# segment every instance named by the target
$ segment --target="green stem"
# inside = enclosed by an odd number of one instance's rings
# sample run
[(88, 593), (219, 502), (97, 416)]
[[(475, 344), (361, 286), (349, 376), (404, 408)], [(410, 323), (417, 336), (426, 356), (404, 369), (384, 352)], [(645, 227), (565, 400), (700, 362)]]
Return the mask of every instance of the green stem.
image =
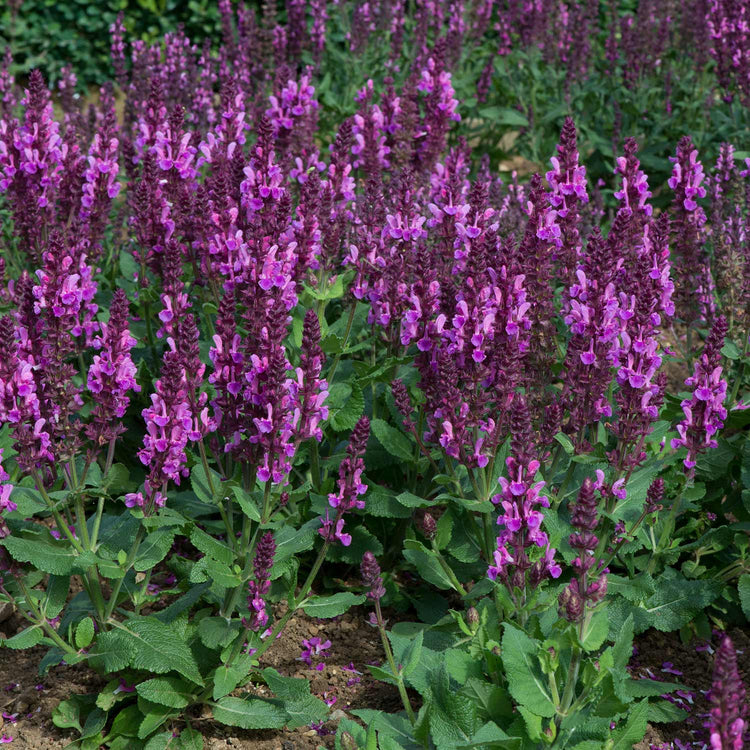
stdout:
[(90, 550), (91, 546), (87, 525), (83, 499), (80, 493), (76, 492), (75, 501), (75, 511), (81, 537), (85, 549)]
[(94, 550), (97, 544), (102, 518), (105, 498), (102, 494), (98, 499), (96, 512), (95, 514), (90, 543), (91, 550)]
[(123, 576), (115, 583), (105, 614), (105, 620), (110, 620), (117, 605), (117, 600), (124, 581), (126, 576), (133, 564), (137, 555), (138, 550), (142, 541), (145, 536), (145, 530), (141, 524), (138, 529), (137, 533), (130, 551), (126, 559)]
[(108, 450), (104, 468), (103, 476), (106, 477), (113, 463), (114, 458), (114, 454), (116, 442), (116, 438), (111, 438), (108, 446)]
[(375, 599), (375, 608), (378, 627), (382, 643), (387, 660), (392, 673), (397, 682), (398, 690), (404, 707), (410, 722), (413, 727), (416, 723), (416, 717), (407, 694), (406, 689), (401, 671), (397, 668), (387, 636), (385, 626), (382, 615), (379, 599)]
[(433, 552), (434, 552), (439, 563), (454, 588), (463, 598), (467, 593), (465, 589), (458, 580), (454, 572), (443, 557), (438, 548), (434, 539), (431, 542)]
[(51, 512), (61, 534), (64, 534), (76, 551), (80, 554), (84, 553), (84, 548), (69, 529), (68, 525), (45, 490), (41, 479), (36, 471), (32, 469), (31, 474), (35, 482), (36, 486), (49, 510)]
[[(275, 641), (278, 635), (304, 602), (321, 567), (331, 543), (327, 539), (322, 546), (311, 570), (301, 588), (299, 594), (290, 601), (288, 611), (280, 620), (276, 622), (270, 634), (259, 647), (253, 656), (257, 661), (266, 652)], [(230, 665), (239, 653), (242, 646), (242, 638), (240, 638), (237, 646), (227, 662), (226, 666)]]
[(49, 623), (46, 618), (41, 612), (33, 600), (21, 576), (17, 576), (16, 580), (24, 596), (26, 603), (36, 618), (38, 623), (49, 637), (66, 653), (71, 654), (75, 654), (78, 652), (66, 642), (55, 630)]

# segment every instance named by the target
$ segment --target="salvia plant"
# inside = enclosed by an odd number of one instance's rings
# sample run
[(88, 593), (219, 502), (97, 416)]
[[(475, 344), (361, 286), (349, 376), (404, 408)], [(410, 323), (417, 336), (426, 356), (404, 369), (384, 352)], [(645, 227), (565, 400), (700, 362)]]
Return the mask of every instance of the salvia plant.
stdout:
[[(10, 50), (0, 73), (0, 462), (0, 595), (28, 624), (2, 647), (46, 646), (40, 673), (64, 663), (94, 670), (107, 680), (99, 694), (64, 700), (53, 716), (81, 748), (203, 748), (197, 715), (247, 730), (323, 727), (333, 704), (302, 679), (283, 674), (266, 660), (293, 618), (334, 619), (349, 610), (368, 621), (384, 658), (369, 674), (392, 688), (403, 710), (358, 709), (336, 717), (336, 748), (489, 748), (594, 750), (633, 747), (651, 723), (682, 720), (684, 712), (666, 698), (683, 685), (636, 677), (629, 668), (634, 638), (650, 628), (703, 639), (750, 616), (750, 479), (748, 357), (750, 353), (750, 157), (726, 141), (750, 92), (747, 21), (742, 3), (639, 4), (635, 14), (614, 4), (438, 2), (264, 4), (259, 10), (219, 0), (222, 38), (197, 44), (181, 28), (152, 44), (128, 37), (122, 14), (110, 27), (112, 78), (84, 109), (72, 68), (61, 70), (56, 93), (37, 69), (17, 81)], [(710, 748), (739, 749), (747, 733), (745, 692), (731, 641), (724, 636), (716, 652), (705, 741)], [(669, 118), (668, 141), (634, 123), (647, 117), (656, 79), (661, 106), (682, 108), (675, 87), (691, 85), (705, 116), (723, 124), (685, 133), (690, 119)], [(527, 178), (497, 167), (503, 138), (518, 139), (532, 165)], [(537, 128), (543, 71), (557, 71), (556, 110), (546, 116), (554, 144)], [(311, 669), (333, 644), (311, 635), (299, 659)], [(606, 68), (623, 92), (620, 101), (589, 87)], [(610, 116), (607, 132), (582, 114), (597, 97)], [(692, 56), (678, 59), (675, 46), (688, 40)]]

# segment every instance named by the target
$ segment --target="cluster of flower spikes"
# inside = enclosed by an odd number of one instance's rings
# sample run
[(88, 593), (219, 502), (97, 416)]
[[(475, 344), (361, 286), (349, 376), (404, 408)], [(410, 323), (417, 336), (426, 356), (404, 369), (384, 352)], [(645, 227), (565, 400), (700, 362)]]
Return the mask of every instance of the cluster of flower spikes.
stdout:
[(732, 102), (736, 92), (745, 106), (750, 100), (750, 12), (745, 3), (735, 0), (710, 0), (705, 20), (706, 28), (710, 41), (710, 53), (716, 64), (716, 72), (718, 83), (724, 90), (724, 101)]
[(335, 511), (332, 515), (327, 508), (325, 517), (321, 519), (319, 533), (327, 543), (339, 542), (344, 546), (350, 546), (352, 539), (351, 535), (344, 531), (345, 522), (344, 517), (346, 513), (354, 509), (364, 510), (365, 501), (357, 499), (367, 491), (367, 485), (362, 482), (362, 474), (365, 467), (363, 458), (370, 432), (370, 424), (367, 416), (362, 416), (352, 431), (346, 451), (346, 455), (339, 467), (338, 492), (329, 494), (328, 504)]
[[(546, 482), (534, 480), (540, 464), (534, 456), (536, 441), (532, 432), (528, 409), (524, 396), (516, 395), (513, 406), (511, 429), (511, 454), (506, 460), (508, 476), (498, 478), (502, 492), (492, 497), (492, 502), (501, 507), (502, 513), (496, 522), (503, 528), (498, 536), (493, 565), (488, 568), (488, 575), (493, 580), (500, 579), (512, 594), (515, 589), (527, 590), (535, 588), (548, 577), (558, 578), (562, 571), (555, 559), (555, 549), (550, 547), (547, 535), (541, 528), (544, 517), (539, 507), (549, 507), (549, 500), (540, 493)], [(545, 551), (533, 562), (528, 552), (535, 547)]]
[(709, 695), (711, 706), (708, 725), (710, 746), (711, 750), (741, 750), (744, 746), (744, 736), (747, 725), (747, 715), (746, 690), (738, 670), (737, 661), (737, 653), (729, 636), (723, 636), (716, 652), (713, 671), (713, 683)]
[(602, 568), (601, 561), (597, 560), (594, 554), (599, 542), (595, 532), (599, 523), (598, 502), (595, 493), (597, 485), (588, 477), (585, 478), (571, 512), (571, 525), (577, 530), (569, 536), (570, 546), (579, 553), (571, 564), (574, 574), (573, 579), (561, 593), (558, 600), (562, 616), (571, 622), (582, 622), (587, 607), (593, 607), (603, 600), (607, 592), (607, 570)]
[(617, 342), (621, 327), (617, 289), (618, 270), (622, 261), (615, 256), (616, 245), (611, 239), (605, 240), (596, 227), (589, 236), (585, 251), (580, 257), (575, 273), (575, 281), (567, 290), (564, 319), (571, 332), (564, 364), (563, 399), (569, 412), (569, 418), (565, 426), (566, 431), (576, 436), (576, 441), (580, 448), (585, 445), (584, 428), (612, 415), (608, 392), (612, 379), (611, 356)]
[(34, 69), (29, 75), (29, 85), (22, 103), (25, 109), (23, 119), (19, 120), (10, 115), (0, 118), (0, 192), (8, 194), (15, 227), (22, 240), (21, 246), (37, 261), (41, 258), (42, 242), (45, 234), (54, 224), (56, 194), (63, 177), (63, 166), (68, 150), (68, 143), (63, 140), (60, 134), (60, 124), (53, 116), (53, 109), (49, 92), (39, 71)]
[(243, 618), (243, 626), (256, 633), (267, 626), (268, 618), (265, 599), (271, 584), (270, 576), (276, 549), (276, 544), (272, 532), (267, 532), (259, 538), (253, 563), (253, 579), (249, 580), (247, 603), (250, 614), (249, 618)]
[(747, 188), (747, 179), (750, 175), (750, 170), (737, 170), (734, 158), (735, 149), (731, 144), (723, 143), (712, 176), (711, 205), (709, 231), (713, 247), (713, 269), (723, 311), (743, 328), (747, 329), (750, 324), (750, 227), (750, 192)]
[(665, 383), (664, 375), (658, 372), (662, 362), (658, 335), (665, 318), (674, 315), (673, 284), (670, 273), (669, 248), (669, 216), (665, 213), (653, 221), (647, 179), (636, 156), (637, 145), (633, 139), (626, 139), (624, 157), (618, 157), (616, 171), (622, 175), (622, 188), (614, 194), (621, 202), (608, 239), (618, 248), (612, 252), (622, 259), (616, 283), (618, 289), (620, 328), (618, 339), (611, 352), (611, 361), (616, 369), (618, 417), (612, 428), (618, 438), (618, 447), (611, 461), (618, 469), (636, 467), (643, 459), (642, 443), (657, 418), (663, 398)]
[(702, 184), (705, 174), (690, 136), (685, 136), (678, 143), (675, 157), (669, 157), (674, 165), (668, 183), (674, 194), (671, 210), (672, 250), (672, 264), (675, 280), (675, 305), (678, 316), (689, 325), (699, 320), (710, 321), (715, 309), (712, 280), (707, 253), (704, 245), (706, 216), (697, 200), (706, 197), (706, 189)]
[(37, 380), (39, 372), (27, 329), (23, 325), (18, 326), (10, 316), (0, 317), (0, 422), (10, 424), (19, 465), (26, 470), (36, 470), (53, 457), (50, 448), (50, 435), (46, 428), (46, 420), (42, 415), (42, 407), (39, 396)]
[(681, 402), (685, 418), (677, 425), (678, 437), (673, 439), (671, 443), (672, 448), (687, 447), (687, 455), (684, 460), (684, 464), (690, 475), (693, 475), (698, 455), (706, 450), (717, 447), (716, 434), (722, 428), (727, 415), (727, 410), (724, 405), (727, 391), (727, 381), (722, 376), (722, 349), (728, 329), (726, 318), (721, 314), (715, 320), (705, 343), (703, 351), (694, 364), (693, 374), (685, 380), (685, 384), (693, 390), (692, 397)]

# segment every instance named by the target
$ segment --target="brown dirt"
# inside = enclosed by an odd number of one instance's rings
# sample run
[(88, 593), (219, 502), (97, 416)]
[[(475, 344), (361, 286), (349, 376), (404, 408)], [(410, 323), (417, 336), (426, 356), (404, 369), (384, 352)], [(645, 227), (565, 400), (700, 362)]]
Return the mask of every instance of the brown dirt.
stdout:
[[(396, 690), (369, 677), (366, 664), (381, 662), (383, 655), (377, 631), (365, 623), (369, 613), (365, 609), (357, 608), (334, 620), (316, 620), (300, 615), (292, 619), (276, 645), (263, 661), (285, 675), (310, 679), (313, 694), (323, 698), (337, 697), (332, 709), (332, 719), (322, 727), (321, 734), (308, 727), (287, 731), (245, 731), (223, 726), (213, 721), (207, 708), (190, 716), (191, 724), (204, 734), (207, 750), (326, 750), (333, 747), (333, 732), (339, 719), (358, 708), (374, 708), (396, 712), (402, 707)], [(0, 709), (6, 716), (18, 714), (15, 721), (6, 719), (0, 733), (14, 737), (11, 750), (62, 750), (74, 737), (73, 733), (56, 728), (50, 719), (55, 706), (70, 695), (96, 692), (106, 681), (83, 666), (58, 666), (40, 679), (37, 669), (45, 649), (37, 647), (26, 651), (0, 650)], [(683, 644), (676, 633), (649, 631), (637, 640), (637, 651), (631, 663), (632, 674), (686, 684), (693, 703), (683, 722), (650, 727), (643, 741), (634, 746), (634, 750), (672, 749), (674, 740), (682, 741), (683, 747), (700, 748), (706, 739), (703, 724), (708, 705), (703, 692), (710, 688), (713, 656), (707, 650), (696, 651), (696, 643)], [(324, 657), (325, 668), (320, 672), (298, 660), (303, 639), (314, 636), (332, 642)], [(736, 628), (730, 634), (738, 650), (738, 661), (746, 684), (750, 684), (750, 634)], [(22, 620), (14, 615), (0, 624), (0, 636), (11, 636), (24, 627)], [(675, 675), (663, 671), (666, 661), (682, 675)], [(184, 724), (176, 721), (171, 728), (178, 732)], [(351, 663), (361, 675), (345, 670)]]
[[(191, 716), (191, 724), (204, 734), (207, 750), (313, 750), (333, 747), (333, 734), (338, 720), (356, 708), (373, 708), (396, 712), (402, 707), (396, 688), (372, 680), (366, 666), (369, 662), (380, 664), (384, 657), (377, 631), (365, 623), (369, 613), (363, 609), (355, 609), (334, 620), (315, 620), (302, 615), (292, 619), (274, 648), (270, 649), (263, 662), (287, 676), (302, 677), (310, 680), (312, 693), (323, 699), (337, 698), (332, 707), (332, 719), (321, 728), (322, 736), (308, 726), (289, 731), (246, 731), (224, 726), (213, 721), (208, 710)], [(0, 730), (15, 739), (8, 747), (12, 750), (60, 750), (75, 738), (74, 733), (56, 728), (50, 718), (57, 703), (75, 693), (93, 693), (106, 682), (94, 672), (79, 665), (55, 667), (41, 679), (38, 675), (38, 663), (46, 651), (42, 646), (24, 651), (0, 649), (0, 705), (6, 714), (18, 714), (15, 723), (6, 719)], [(324, 655), (325, 668), (320, 672), (298, 660), (304, 639), (313, 636), (332, 641), (332, 645)], [(14, 616), (0, 626), (4, 636), (9, 637), (25, 627), (20, 619)], [(184, 723), (176, 721), (172, 730), (179, 731)], [(352, 663), (359, 674), (344, 670)]]
[[(637, 639), (637, 651), (631, 663), (633, 676), (648, 676), (654, 679), (682, 683), (688, 688), (681, 697), (686, 708), (685, 721), (649, 726), (645, 739), (634, 746), (634, 750), (672, 750), (672, 743), (681, 742), (677, 747), (702, 748), (708, 741), (707, 733), (703, 726), (710, 708), (705, 693), (710, 689), (712, 680), (713, 651), (718, 643), (718, 637), (713, 639), (711, 652), (701, 648), (706, 645), (701, 642), (682, 643), (677, 633), (662, 633), (653, 629)], [(734, 628), (728, 632), (737, 650), (738, 665), (745, 685), (750, 685), (750, 635), (748, 631)], [(681, 675), (673, 674), (663, 669), (679, 671)], [(686, 700), (688, 696), (693, 701), (692, 705)]]

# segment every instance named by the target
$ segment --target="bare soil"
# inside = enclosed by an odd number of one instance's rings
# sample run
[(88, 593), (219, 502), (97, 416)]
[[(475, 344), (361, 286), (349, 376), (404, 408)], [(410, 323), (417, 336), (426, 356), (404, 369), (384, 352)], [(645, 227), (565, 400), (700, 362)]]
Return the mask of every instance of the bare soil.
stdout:
[[(316, 730), (306, 727), (291, 731), (244, 731), (224, 726), (212, 720), (209, 710), (190, 716), (191, 724), (204, 734), (207, 750), (313, 750), (333, 748), (333, 734), (338, 720), (358, 707), (397, 711), (402, 707), (396, 689), (370, 678), (366, 665), (380, 662), (384, 659), (377, 631), (366, 623), (368, 613), (362, 609), (355, 609), (334, 620), (314, 620), (302, 614), (292, 619), (276, 645), (263, 660), (285, 675), (310, 679), (313, 694), (330, 701), (334, 698), (332, 720)], [(60, 750), (75, 738), (71, 732), (54, 727), (51, 717), (55, 706), (70, 695), (96, 692), (105, 682), (97, 674), (79, 665), (54, 667), (45, 677), (38, 676), (38, 664), (44, 653), (42, 646), (24, 651), (0, 650), (0, 711), (3, 716), (0, 734), (13, 737), (8, 750)], [(709, 708), (704, 692), (710, 688), (713, 655), (702, 643), (683, 644), (676, 633), (649, 631), (638, 639), (631, 666), (633, 675), (680, 682), (689, 688), (680, 699), (687, 709), (684, 721), (651, 727), (643, 741), (634, 746), (634, 750), (665, 750), (675, 748), (703, 748), (707, 738), (703, 725)], [(303, 639), (315, 636), (332, 642), (324, 657), (325, 667), (319, 672), (299, 660)], [(743, 630), (733, 630), (730, 634), (738, 650), (738, 658), (745, 683), (750, 685), (750, 637)], [(14, 615), (0, 624), (0, 637), (9, 637), (24, 627), (21, 619)], [(176, 721), (171, 729), (178, 733), (184, 724)]]

